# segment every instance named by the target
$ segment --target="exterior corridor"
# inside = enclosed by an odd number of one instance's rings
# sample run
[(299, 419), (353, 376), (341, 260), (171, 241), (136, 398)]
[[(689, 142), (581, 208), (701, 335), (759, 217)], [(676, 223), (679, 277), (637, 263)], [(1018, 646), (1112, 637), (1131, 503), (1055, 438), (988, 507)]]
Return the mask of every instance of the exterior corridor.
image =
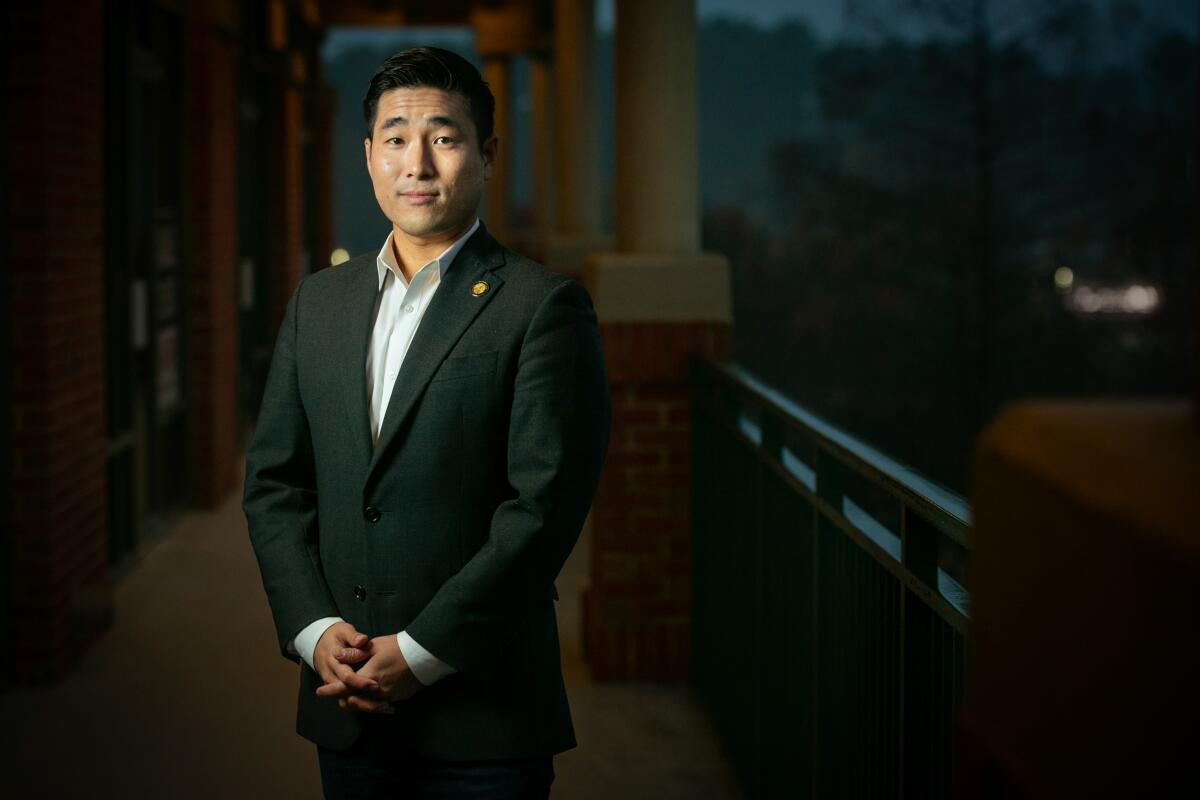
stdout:
[[(296, 669), (276, 653), (273, 629), (236, 493), (214, 512), (184, 515), (169, 533), (146, 548), (116, 585), (114, 626), (62, 683), (52, 688), (16, 688), (0, 696), (6, 793), (16, 787), (46, 797), (135, 798), (319, 798), (320, 786), (314, 748), (294, 733)], [(564, 666), (580, 747), (556, 758), (553, 797), (574, 800), (610, 798), (736, 798), (741, 796), (709, 724), (685, 685), (592, 683), (580, 655), (579, 592), (585, 582), (588, 541), (582, 539), (557, 583), (564, 601), (559, 606)]]

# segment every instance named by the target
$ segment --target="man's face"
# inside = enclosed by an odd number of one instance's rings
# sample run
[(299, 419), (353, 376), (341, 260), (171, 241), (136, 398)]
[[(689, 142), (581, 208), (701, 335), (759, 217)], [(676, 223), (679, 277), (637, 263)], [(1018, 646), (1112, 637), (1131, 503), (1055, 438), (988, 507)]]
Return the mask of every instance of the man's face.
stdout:
[(364, 141), (367, 166), (376, 198), (382, 211), (399, 231), (418, 239), (454, 232), (467, 225), (476, 214), (486, 180), (490, 177), (498, 142), (493, 135), (481, 150), (465, 98), (461, 95), (430, 87), (391, 89), (380, 96), (372, 136)]

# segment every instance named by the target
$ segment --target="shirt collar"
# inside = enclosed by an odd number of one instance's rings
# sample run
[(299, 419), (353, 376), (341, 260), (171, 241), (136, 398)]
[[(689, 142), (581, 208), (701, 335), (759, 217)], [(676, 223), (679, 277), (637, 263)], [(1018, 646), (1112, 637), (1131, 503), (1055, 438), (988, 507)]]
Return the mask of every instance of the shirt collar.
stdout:
[[(480, 221), (478, 217), (468, 230), (437, 257), (420, 268), (415, 275), (425, 270), (432, 264), (437, 264), (439, 282), (469, 238), (480, 227)], [(393, 230), (386, 239), (377, 257), (378, 285), (381, 290), (389, 269), (401, 283), (405, 284), (400, 268), (396, 261), (392, 245)]]

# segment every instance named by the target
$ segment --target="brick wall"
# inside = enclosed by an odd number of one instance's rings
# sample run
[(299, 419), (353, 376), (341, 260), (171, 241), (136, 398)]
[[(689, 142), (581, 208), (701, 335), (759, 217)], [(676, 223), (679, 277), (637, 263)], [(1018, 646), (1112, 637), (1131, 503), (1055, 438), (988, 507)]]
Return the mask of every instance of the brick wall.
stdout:
[(236, 94), (237, 79), (235, 47), (217, 30), (205, 4), (191, 4), (186, 36), (187, 117), (194, 122), (185, 127), (188, 177), (189, 308), (190, 424), (193, 502), (200, 507), (214, 507), (236, 486), (239, 447), (237, 401), (238, 336), (237, 297)]
[(10, 5), (6, 12), (9, 85), (6, 100), (8, 200), (8, 361), (10, 448), (8, 453), (11, 507), (9, 525), (13, 577), (11, 607), (14, 638), (12, 672), (19, 681), (49, 680), (62, 674), (107, 623), (111, 602), (106, 515), (106, 436), (104, 376), (104, 220), (102, 3), (97, 0), (51, 1)]
[(687, 677), (691, 583), (690, 554), (690, 398), (687, 369), (692, 357), (729, 357), (730, 326), (717, 323), (642, 322), (638, 323), (602, 323), (601, 330), (613, 410), (613, 431), (606, 463), (592, 512), (592, 582), (584, 600), (584, 647), (590, 668), (597, 679), (679, 680)]

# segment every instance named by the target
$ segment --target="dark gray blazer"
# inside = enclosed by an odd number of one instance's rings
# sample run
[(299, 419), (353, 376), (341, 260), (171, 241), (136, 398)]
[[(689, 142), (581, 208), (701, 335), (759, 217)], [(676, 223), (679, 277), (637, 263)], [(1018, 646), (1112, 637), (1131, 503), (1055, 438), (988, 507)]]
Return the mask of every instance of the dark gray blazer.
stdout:
[(576, 744), (562, 680), (554, 606), (554, 580), (576, 541), (594, 495), (609, 439), (610, 405), (596, 319), (588, 293), (578, 282), (533, 263), (498, 244), (481, 225), (449, 267), (415, 334), (391, 395), (377, 446), (370, 445), (366, 361), (378, 278), (374, 254), (307, 276), (291, 296), (274, 352), (255, 435), (247, 451), (244, 509), (282, 651), (301, 629), (321, 617), (340, 616), (371, 637), (407, 630), (415, 640), (458, 672), (421, 691), (390, 716), (371, 716), (339, 709), (335, 701), (314, 696), (321, 679), (301, 664), (298, 733), (328, 748), (345, 749), (369, 726), (408, 752), (446, 759), (511, 758), (558, 753)]

